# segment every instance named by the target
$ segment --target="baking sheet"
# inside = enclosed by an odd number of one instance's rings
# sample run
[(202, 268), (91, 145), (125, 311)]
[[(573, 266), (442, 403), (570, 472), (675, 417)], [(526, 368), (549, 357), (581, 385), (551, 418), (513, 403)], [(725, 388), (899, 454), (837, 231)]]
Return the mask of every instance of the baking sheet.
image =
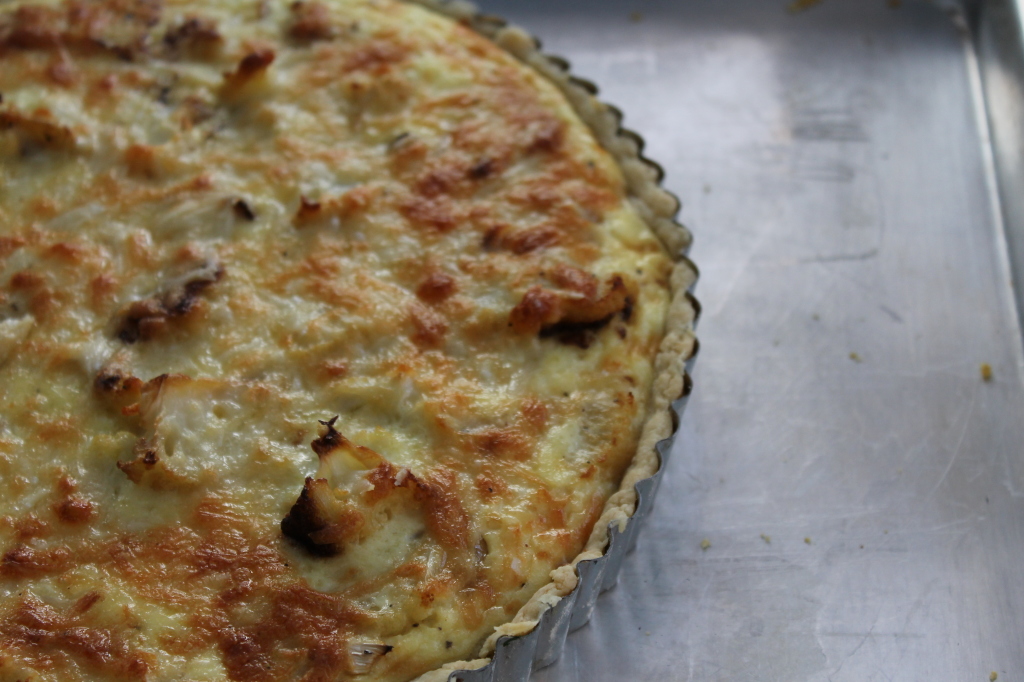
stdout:
[[(648, 142), (647, 153), (666, 168), (666, 187), (683, 198), (682, 218), (697, 235), (691, 256), (701, 268), (701, 354), (694, 373), (696, 388), (654, 510), (616, 588), (601, 597), (590, 625), (570, 635), (560, 661), (532, 676), (538, 682), (637, 680), (976, 680), (1024, 678), (1024, 363), (1010, 263), (1019, 252), (1008, 164), (1022, 148), (988, 101), (1020, 81), (992, 59), (999, 49), (979, 49), (963, 13), (931, 1), (825, 0), (797, 13), (772, 0), (494, 1), (480, 2), (483, 9), (512, 19), (544, 39), (546, 50), (569, 58), (577, 74), (594, 80)], [(980, 364), (992, 365), (993, 381), (982, 381)], [(986, 44), (1000, 48), (999, 31), (989, 31)]]

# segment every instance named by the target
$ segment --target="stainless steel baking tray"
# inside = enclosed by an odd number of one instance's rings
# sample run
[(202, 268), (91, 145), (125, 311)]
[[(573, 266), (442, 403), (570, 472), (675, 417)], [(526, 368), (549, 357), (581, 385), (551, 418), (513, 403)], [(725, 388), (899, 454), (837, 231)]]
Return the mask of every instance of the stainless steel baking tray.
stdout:
[[(683, 218), (697, 236), (691, 256), (702, 266), (702, 347), (694, 393), (637, 552), (623, 559), (617, 586), (599, 598), (588, 626), (569, 634), (557, 662), (533, 673), (534, 682), (649, 680), (850, 681), (1023, 679), (1024, 671), (1024, 358), (1013, 281), (1024, 282), (1024, 90), (1020, 13), (1013, 0), (953, 3), (875, 0), (728, 0), (681, 2), (674, 0), (482, 0), (483, 10), (511, 19), (544, 39), (546, 50), (569, 58), (576, 74), (594, 81), (647, 141), (647, 150), (666, 170), (665, 186), (684, 200)], [(550, 661), (553, 640), (572, 625), (572, 605), (530, 640), (509, 640), (499, 654), (508, 671), (461, 674), (464, 680), (524, 679), (532, 663)], [(983, 362), (994, 370), (990, 383), (980, 377)], [(594, 595), (575, 599), (589, 611)]]

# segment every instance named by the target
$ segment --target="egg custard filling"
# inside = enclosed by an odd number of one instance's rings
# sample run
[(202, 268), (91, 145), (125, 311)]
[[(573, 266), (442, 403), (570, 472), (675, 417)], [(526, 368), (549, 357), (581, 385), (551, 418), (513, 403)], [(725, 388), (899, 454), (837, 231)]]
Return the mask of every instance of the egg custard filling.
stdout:
[(553, 83), (475, 31), (425, 8), (391, 0), (202, 0), (1, 2), (0, 25), (0, 680), (241, 680), (409, 680), (446, 662), (470, 658), (580, 551), (634, 456), (649, 407), (670, 303), (673, 260), (628, 196), (624, 173)]

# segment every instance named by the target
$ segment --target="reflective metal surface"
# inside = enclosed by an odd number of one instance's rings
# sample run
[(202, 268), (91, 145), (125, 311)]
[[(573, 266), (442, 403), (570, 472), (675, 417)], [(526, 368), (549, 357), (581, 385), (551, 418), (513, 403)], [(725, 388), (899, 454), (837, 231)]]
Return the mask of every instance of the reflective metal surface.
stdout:
[[(1005, 168), (1015, 152), (990, 112), (992, 50), (978, 52), (962, 17), (930, 1), (826, 0), (794, 14), (773, 0), (494, 1), (481, 3), (484, 10), (511, 18), (544, 39), (546, 50), (571, 59), (575, 73), (601, 84), (603, 99), (618, 104), (667, 172), (666, 187), (684, 199), (682, 218), (697, 235), (691, 257), (701, 266), (701, 356), (694, 372), (696, 387), (654, 509), (614, 588), (600, 597), (589, 625), (570, 634), (560, 660), (532, 676), (538, 682), (637, 680), (975, 680), (1024, 678), (1024, 373), (1009, 262), (1020, 249), (1008, 248), (1004, 228), (1016, 230), (1004, 195), (1015, 190)], [(993, 381), (982, 381), (980, 364), (991, 364)], [(988, 146), (991, 120), (997, 146)]]

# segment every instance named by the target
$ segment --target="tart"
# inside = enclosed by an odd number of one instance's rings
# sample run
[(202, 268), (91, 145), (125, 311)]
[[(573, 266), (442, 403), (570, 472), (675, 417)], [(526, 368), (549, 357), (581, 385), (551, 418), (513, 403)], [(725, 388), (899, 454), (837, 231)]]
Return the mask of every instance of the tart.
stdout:
[(659, 467), (654, 444), (672, 431), (669, 403), (683, 393), (683, 363), (694, 354), (694, 302), (684, 294), (696, 272), (681, 255), (689, 235), (671, 219), (678, 207), (615, 114), (522, 33), (459, 6), (410, 4), (394, 0), (262, 1), (67, 0), (0, 5), (0, 680), (407, 680), (483, 663), (502, 635), (522, 635), (578, 582), (574, 564), (602, 555), (610, 522), (627, 520), (637, 501), (632, 485)]

